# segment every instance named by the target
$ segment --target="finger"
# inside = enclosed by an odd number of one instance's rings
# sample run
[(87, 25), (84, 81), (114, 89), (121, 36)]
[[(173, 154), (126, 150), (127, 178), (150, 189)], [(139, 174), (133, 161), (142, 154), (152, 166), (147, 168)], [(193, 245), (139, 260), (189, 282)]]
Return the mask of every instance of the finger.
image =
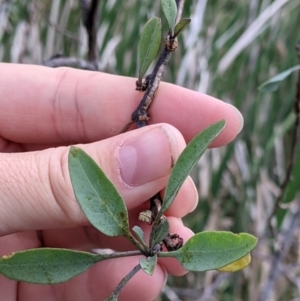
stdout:
[[(111, 294), (125, 275), (138, 264), (140, 258), (135, 256), (104, 261), (97, 264), (84, 273), (64, 283), (53, 286), (43, 286), (24, 283), (20, 283), (20, 296), (22, 296), (24, 301), (29, 300), (34, 301), (45, 300), (45, 296), (48, 297), (47, 301), (63, 300), (67, 301), (98, 300), (103, 300)], [(145, 301), (151, 301), (155, 299), (160, 292), (166, 281), (166, 273), (158, 264), (152, 276), (147, 275), (143, 271), (139, 271), (125, 286), (121, 292), (118, 300), (123, 301), (130, 301), (134, 300)]]
[[(7, 140), (20, 143), (43, 144), (64, 144), (91, 142), (118, 134), (129, 120), (132, 113), (136, 108), (143, 95), (135, 90), (135, 79), (101, 73), (64, 68), (53, 69), (40, 66), (2, 64), (1, 68), (6, 70), (6, 75), (0, 83), (0, 89), (3, 100), (0, 109), (0, 136)], [(233, 140), (241, 129), (243, 124), (242, 118), (239, 112), (233, 107), (212, 97), (166, 83), (161, 83), (150, 111), (151, 116), (150, 123), (165, 122), (173, 125), (182, 133), (187, 142), (200, 131), (215, 122), (225, 118), (227, 126), (213, 144), (213, 146), (223, 145)]]
[[(0, 154), (0, 189), (1, 193), (0, 230), (0, 236), (20, 231), (72, 227), (83, 225), (89, 225), (75, 199), (69, 176), (68, 163), (68, 147), (60, 147), (38, 152), (33, 152), (10, 154)], [(143, 203), (165, 186), (174, 161), (185, 146), (184, 140), (180, 133), (172, 126), (164, 124), (147, 127), (95, 143), (80, 146), (97, 162), (119, 191), (129, 209), (136, 207)]]
[(198, 203), (198, 194), (197, 189), (191, 177), (188, 177), (184, 182), (180, 189), (179, 189), (178, 193), (173, 202), (171, 207), (167, 210), (165, 214), (169, 216), (172, 216), (181, 218), (185, 216), (189, 213), (193, 211), (196, 207)]

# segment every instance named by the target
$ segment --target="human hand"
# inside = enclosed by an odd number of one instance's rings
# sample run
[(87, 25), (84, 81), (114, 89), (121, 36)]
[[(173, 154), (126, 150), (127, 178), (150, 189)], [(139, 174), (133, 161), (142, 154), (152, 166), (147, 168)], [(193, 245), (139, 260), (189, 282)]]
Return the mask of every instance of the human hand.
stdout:
[[(75, 199), (69, 177), (67, 161), (69, 145), (84, 143), (80, 147), (93, 157), (117, 188), (126, 203), (132, 223), (140, 225), (148, 236), (150, 227), (137, 221), (138, 212), (148, 207), (148, 199), (164, 188), (171, 170), (172, 160), (176, 160), (186, 143), (207, 126), (222, 119), (227, 121), (226, 127), (213, 143), (214, 147), (221, 146), (233, 140), (242, 128), (242, 117), (235, 108), (211, 97), (169, 84), (161, 83), (150, 111), (150, 126), (118, 135), (139, 103), (142, 94), (135, 91), (135, 79), (99, 73), (62, 68), (52, 69), (39, 66), (0, 64), (3, 76), (0, 85), (0, 190), (0, 256), (16, 251), (42, 247), (58, 247), (88, 251), (94, 248), (110, 248), (120, 251), (134, 249), (124, 238), (111, 238), (101, 234), (89, 224)], [(136, 256), (100, 262), (86, 272), (65, 283), (54, 285), (38, 285), (16, 282), (0, 276), (1, 299), (10, 301), (61, 300), (104, 300), (137, 262)], [(165, 283), (167, 274), (182, 275), (186, 271), (173, 259), (165, 259), (160, 261), (152, 277), (141, 272), (126, 285), (120, 296), (120, 300), (153, 300)], [(192, 180), (188, 177), (167, 214), (170, 225), (170, 232), (177, 233), (186, 241), (193, 233), (181, 223), (181, 218), (194, 209), (199, 198)]]

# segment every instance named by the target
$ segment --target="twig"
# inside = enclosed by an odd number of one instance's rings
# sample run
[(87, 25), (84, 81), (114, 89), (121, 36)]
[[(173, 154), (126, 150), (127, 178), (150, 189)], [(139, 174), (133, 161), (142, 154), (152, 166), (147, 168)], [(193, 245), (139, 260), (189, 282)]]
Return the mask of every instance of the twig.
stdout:
[(290, 226), (281, 236), (283, 239), (282, 247), (278, 251), (274, 252), (271, 265), (271, 270), (270, 270), (268, 279), (266, 283), (258, 301), (263, 301), (267, 300), (270, 293), (274, 286), (277, 279), (281, 273), (281, 265), (287, 253), (290, 248), (295, 230), (300, 226), (300, 206), (299, 204), (296, 211), (293, 215)]
[(54, 68), (64, 66), (83, 69), (94, 71), (98, 71), (97, 56), (97, 37), (98, 15), (98, 9), (100, 0), (90, 0), (92, 1), (85, 0), (81, 0), (81, 4), (83, 17), (83, 23), (86, 29), (88, 36), (88, 61), (72, 57), (65, 57), (62, 55), (55, 55), (48, 60), (43, 63), (43, 65)]
[(93, 0), (89, 1), (85, 0), (80, 0), (81, 4), (83, 17), (83, 23), (86, 28), (88, 35), (88, 60), (91, 62), (96, 62), (97, 60), (97, 38), (98, 16), (98, 9), (100, 1), (101, 0)]
[(65, 57), (55, 56), (44, 62), (43, 63), (44, 66), (50, 67), (54, 68), (63, 66), (77, 68), (95, 71), (98, 69), (94, 62), (84, 61), (86, 60), (76, 58), (74, 57)]
[(101, 257), (104, 261), (104, 259), (108, 260), (109, 259), (113, 259), (117, 258), (133, 256), (142, 255), (142, 252), (138, 250), (134, 250), (132, 251), (118, 252), (114, 252), (106, 254), (102, 254), (101, 252), (96, 252), (97, 254), (101, 254)]
[[(139, 128), (147, 125), (147, 121), (150, 117), (148, 113), (150, 107), (152, 103), (160, 82), (165, 70), (167, 64), (170, 58), (172, 52), (175, 50), (173, 45), (177, 43), (176, 38), (168, 36), (165, 42), (165, 46), (160, 56), (152, 73), (146, 77), (147, 85), (146, 91), (141, 101), (136, 110), (132, 113), (131, 120), (126, 125), (121, 132), (127, 131), (132, 124), (136, 123), (137, 127)], [(181, 19), (181, 17), (185, 0), (176, 0), (177, 8), (177, 12), (176, 21)]]
[(138, 264), (125, 276), (117, 286), (114, 291), (108, 299), (105, 300), (114, 300), (112, 299), (117, 298), (120, 292), (127, 283), (137, 272), (141, 270), (141, 268), (140, 264)]
[[(170, 58), (171, 54), (177, 47), (177, 41), (176, 37), (169, 34), (166, 39), (164, 48), (160, 55), (160, 56), (152, 73), (146, 77), (145, 83), (145, 87), (141, 88), (141, 83), (137, 83), (137, 90), (144, 90), (145, 88), (145, 93), (136, 110), (132, 114), (131, 119), (125, 126), (122, 131), (123, 132), (127, 131), (134, 122), (138, 129), (147, 125), (147, 121), (150, 117), (148, 112), (151, 105), (153, 101), (160, 82), (165, 70), (167, 64)], [(141, 213), (142, 216), (146, 215), (150, 212), (150, 217), (146, 216), (147, 221), (150, 225), (155, 219), (157, 214), (160, 209), (162, 201), (161, 197), (159, 192), (150, 199), (150, 210), (147, 210)], [(163, 241), (166, 247), (169, 251), (173, 251), (179, 249), (183, 243), (183, 239), (176, 234), (169, 233)], [(181, 18), (181, 17), (185, 0), (175, 0), (177, 5), (177, 9), (176, 24)]]
[(153, 71), (147, 78), (148, 85), (145, 93), (140, 103), (137, 108), (132, 114), (131, 119), (127, 125), (123, 128), (122, 132), (127, 131), (132, 124), (136, 123), (137, 127), (139, 128), (147, 125), (147, 121), (150, 117), (148, 111), (153, 100), (164, 72), (167, 64), (171, 55), (170, 50), (169, 52), (165, 46), (161, 54)]
[[(159, 193), (156, 194), (150, 198), (150, 210), (145, 210), (139, 213), (139, 220), (146, 222), (151, 225), (153, 223), (153, 227), (151, 232), (149, 242), (150, 240), (150, 244), (149, 246), (152, 250), (155, 246), (152, 245), (154, 232), (153, 230), (156, 225), (153, 222), (155, 221), (156, 217), (161, 209), (162, 202), (162, 198)], [(182, 247), (183, 243), (183, 240), (178, 234), (168, 233), (166, 237), (163, 240), (163, 242), (166, 247), (168, 251), (175, 251)], [(163, 215), (162, 215), (158, 223), (158, 224), (162, 222), (162, 221), (167, 218)], [(160, 244), (160, 251), (162, 246)]]
[[(291, 147), (290, 160), (287, 168), (286, 175), (284, 180), (280, 186), (280, 193), (276, 199), (273, 209), (268, 219), (268, 224), (272, 234), (273, 234), (273, 237), (276, 237), (275, 230), (272, 225), (271, 221), (277, 210), (280, 206), (282, 199), (288, 185), (291, 180), (291, 177), (295, 161), (296, 152), (297, 148), (297, 141), (299, 129), (300, 121), (300, 69), (298, 72), (298, 80), (296, 86), (296, 93), (294, 105), (295, 119), (292, 136), (292, 143)], [(300, 62), (300, 42), (296, 47), (298, 58)]]

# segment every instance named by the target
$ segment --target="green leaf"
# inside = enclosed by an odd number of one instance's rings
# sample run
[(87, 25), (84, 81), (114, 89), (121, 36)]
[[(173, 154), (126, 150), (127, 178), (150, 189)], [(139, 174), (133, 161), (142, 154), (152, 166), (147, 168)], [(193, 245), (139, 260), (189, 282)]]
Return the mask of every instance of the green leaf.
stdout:
[(153, 228), (151, 232), (150, 239), (150, 248), (161, 242), (167, 235), (169, 230), (169, 224), (167, 220), (168, 219), (165, 219), (161, 221), (161, 223), (154, 227)]
[(139, 42), (139, 80), (141, 81), (155, 57), (159, 48), (161, 40), (161, 19), (154, 17), (147, 22), (144, 27), (142, 33), (141, 38)]
[(186, 28), (186, 27), (191, 21), (191, 19), (187, 19), (185, 18), (181, 20), (179, 20), (181, 21), (177, 23), (174, 30), (174, 35), (175, 37), (178, 36), (181, 31)]
[(40, 248), (12, 253), (1, 258), (0, 259), (0, 273), (6, 277), (14, 280), (40, 284), (51, 284), (64, 282), (76, 276), (89, 268), (96, 263), (107, 258), (107, 256), (103, 257), (101, 255), (64, 249)]
[(295, 71), (298, 70), (300, 70), (300, 65), (297, 65), (283, 72), (278, 74), (272, 78), (260, 85), (258, 89), (262, 92), (272, 92), (278, 89), (282, 81), (284, 80)]
[(85, 215), (93, 226), (103, 233), (109, 236), (117, 236), (121, 235), (128, 236), (129, 235), (128, 213), (124, 202), (122, 198), (115, 187), (98, 166), (84, 151), (78, 148), (71, 147), (69, 154), (69, 171), (72, 184), (75, 195)]
[(222, 120), (210, 126), (197, 135), (186, 147), (181, 154), (176, 162), (169, 179), (164, 196), (162, 207), (157, 216), (155, 220), (154, 224), (157, 224), (162, 214), (169, 208), (183, 183), (192, 169), (198, 161), (212, 141), (213, 141), (224, 128), (226, 123), (224, 120)]
[(166, 257), (175, 257), (185, 269), (192, 271), (204, 271), (216, 269), (219, 269), (233, 262), (238, 260), (248, 254), (252, 250), (253, 250), (257, 243), (257, 238), (247, 233), (234, 234), (230, 232), (224, 232), (208, 231), (199, 233), (190, 238), (183, 247), (173, 252), (162, 252), (157, 256)]
[(144, 272), (149, 275), (152, 275), (155, 269), (157, 262), (157, 255), (155, 255), (151, 257), (141, 258), (140, 260), (140, 264)]
[(174, 30), (175, 22), (177, 14), (177, 6), (175, 0), (161, 0), (161, 6), (164, 14), (167, 20), (169, 29), (172, 37), (174, 34)]
[(136, 234), (140, 242), (145, 243), (144, 238), (144, 233), (142, 229), (138, 226), (134, 226), (132, 229)]

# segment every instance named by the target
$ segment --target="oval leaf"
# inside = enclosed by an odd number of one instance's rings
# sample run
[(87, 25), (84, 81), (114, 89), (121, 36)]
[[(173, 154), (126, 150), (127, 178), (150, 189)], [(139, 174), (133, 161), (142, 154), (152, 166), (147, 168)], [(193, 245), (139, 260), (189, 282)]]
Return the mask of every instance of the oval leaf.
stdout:
[(101, 255), (64, 249), (40, 248), (42, 249), (35, 249), (17, 252), (4, 256), (0, 260), (0, 273), (6, 277), (14, 280), (40, 284), (51, 284), (64, 282), (74, 277), (83, 272), (96, 263), (108, 257), (102, 258)]
[(145, 244), (144, 237), (144, 233), (142, 229), (138, 226), (135, 226), (131, 229), (134, 231), (138, 238), (140, 242), (143, 242), (141, 243)]
[(257, 243), (257, 238), (247, 233), (234, 234), (230, 232), (224, 232), (208, 231), (199, 233), (190, 238), (183, 247), (173, 252), (162, 252), (157, 256), (166, 257), (175, 257), (181, 264), (184, 268), (190, 271), (204, 271), (216, 269), (219, 269), (231, 263), (240, 259), (253, 250)]
[(249, 252), (247, 255), (236, 261), (219, 269), (218, 270), (218, 271), (225, 272), (236, 272), (242, 269), (243, 269), (248, 266), (251, 262), (251, 256)]
[(260, 85), (258, 89), (262, 92), (272, 92), (278, 89), (282, 81), (285, 79), (295, 71), (298, 70), (300, 70), (300, 65), (297, 65), (279, 74), (278, 74), (272, 78)]
[(191, 19), (181, 19), (183, 20), (179, 20), (181, 21), (177, 23), (174, 30), (174, 35), (175, 37), (179, 35), (178, 34), (191, 22)]
[(172, 37), (174, 34), (174, 30), (175, 22), (177, 14), (177, 6), (175, 0), (161, 0), (161, 6), (164, 14), (167, 20), (169, 29)]
[(69, 172), (75, 196), (87, 218), (93, 226), (103, 233), (109, 236), (129, 235), (128, 214), (125, 204), (122, 198), (115, 187), (98, 166), (92, 158), (79, 148), (71, 147), (69, 154)]
[(156, 226), (154, 226), (151, 232), (150, 239), (150, 248), (161, 242), (167, 235), (169, 230), (169, 224), (167, 220), (168, 219), (165, 219), (161, 221), (161, 223)]
[(155, 220), (155, 224), (158, 222), (162, 214), (169, 208), (183, 183), (192, 169), (198, 161), (204, 152), (211, 143), (225, 127), (225, 121), (223, 120), (212, 125), (204, 130), (195, 137), (186, 147), (180, 155), (176, 162), (169, 179), (164, 196), (164, 198), (161, 209), (158, 214)]
[(152, 275), (155, 269), (157, 262), (157, 255), (155, 255), (151, 257), (142, 258), (140, 259), (140, 263), (141, 267), (146, 274), (151, 275)]
[(141, 81), (155, 57), (157, 53), (161, 40), (161, 19), (154, 17), (148, 21), (143, 29), (140, 41), (139, 42), (139, 80)]

